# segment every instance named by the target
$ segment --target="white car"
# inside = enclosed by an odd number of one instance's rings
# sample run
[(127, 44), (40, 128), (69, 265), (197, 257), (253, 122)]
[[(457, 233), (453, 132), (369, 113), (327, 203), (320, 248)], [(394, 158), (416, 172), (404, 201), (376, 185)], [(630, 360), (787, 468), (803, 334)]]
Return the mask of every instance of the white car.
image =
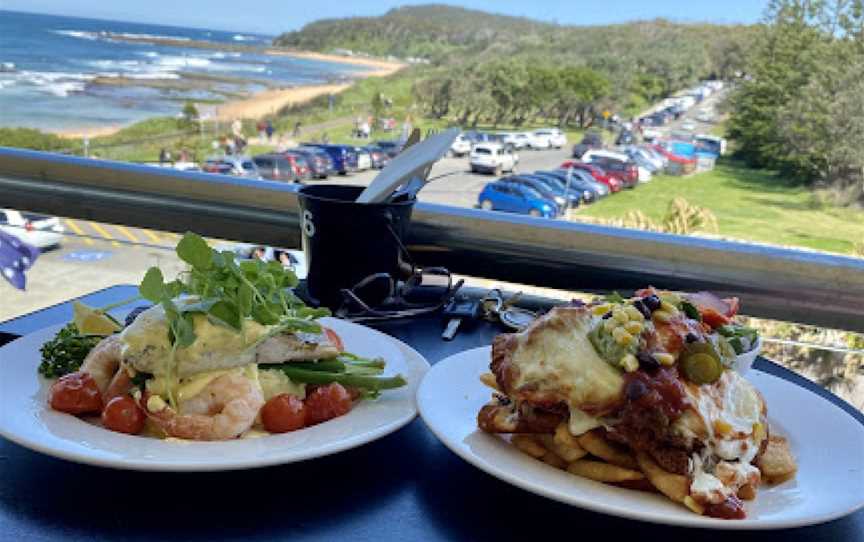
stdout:
[(371, 169), (372, 163), (371, 154), (367, 150), (363, 149), (355, 148), (355, 151), (357, 155), (357, 171), (365, 171)]
[(13, 236), (26, 243), (41, 249), (60, 245), (65, 229), (62, 225), (59, 218), (8, 209), (0, 209), (0, 230)]
[(557, 149), (564, 147), (567, 143), (566, 135), (559, 129), (555, 128), (549, 129), (538, 129), (533, 132), (535, 137), (544, 139), (548, 142), (548, 146)]
[(542, 133), (542, 131), (535, 131), (526, 133), (528, 137), (528, 142), (527, 147), (536, 150), (542, 150), (551, 148), (551, 143), (550, 138), (551, 134), (547, 133)]
[(478, 143), (473, 148), (470, 155), (470, 166), (471, 172), (480, 172), (491, 173), (498, 175), (505, 171), (510, 172), (514, 171), (519, 157), (506, 146), (495, 143)]
[(467, 139), (464, 135), (460, 134), (453, 142), (451, 145), (450, 150), (451, 155), (458, 157), (465, 156), (471, 152), (471, 141)]

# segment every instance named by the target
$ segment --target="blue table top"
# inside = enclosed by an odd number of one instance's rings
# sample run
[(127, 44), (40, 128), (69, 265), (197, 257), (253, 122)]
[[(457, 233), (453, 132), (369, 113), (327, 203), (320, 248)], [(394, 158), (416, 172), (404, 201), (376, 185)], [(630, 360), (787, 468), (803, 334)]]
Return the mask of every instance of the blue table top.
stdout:
[[(706, 531), (655, 525), (593, 513), (536, 496), (493, 478), (465, 463), (437, 441), (419, 418), (400, 431), (362, 447), (339, 454), (296, 464), (244, 471), (216, 473), (147, 473), (102, 469), (49, 458), (0, 438), (0, 541), (184, 540), (373, 540), (377, 542), (420, 540), (540, 540), (561, 536), (565, 528), (576, 538), (656, 540), (727, 540), (864, 542), (864, 510), (833, 522), (799, 529), (769, 532), (736, 532)], [(410, 344), (433, 363), (465, 349), (489, 344), (499, 328), (485, 322), (459, 333), (452, 342), (440, 341), (441, 317), (432, 316), (373, 325), (378, 329)], [(72, 312), (68, 303), (0, 323), (0, 342), (68, 320)], [(816, 385), (767, 360), (758, 359), (755, 367), (787, 379), (829, 399), (864, 424), (864, 415)], [(136, 294), (133, 286), (116, 286), (84, 297), (85, 303), (101, 307)], [(131, 307), (116, 309), (120, 317)]]

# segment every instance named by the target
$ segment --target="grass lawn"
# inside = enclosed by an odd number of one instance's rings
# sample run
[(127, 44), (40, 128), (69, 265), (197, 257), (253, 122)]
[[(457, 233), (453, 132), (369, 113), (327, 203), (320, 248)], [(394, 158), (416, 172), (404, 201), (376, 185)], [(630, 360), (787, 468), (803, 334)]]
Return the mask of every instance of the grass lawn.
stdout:
[(731, 161), (722, 161), (715, 170), (694, 175), (685, 178), (661, 176), (632, 190), (623, 191), (582, 210), (578, 214), (602, 218), (622, 218), (627, 211), (639, 209), (654, 220), (659, 221), (665, 213), (670, 201), (677, 196), (683, 197), (690, 203), (709, 209), (717, 216), (720, 236), (782, 245), (803, 247), (846, 254), (853, 253), (853, 243), (864, 241), (864, 211), (825, 204), (807, 187), (786, 184), (772, 174), (759, 170), (753, 170)]

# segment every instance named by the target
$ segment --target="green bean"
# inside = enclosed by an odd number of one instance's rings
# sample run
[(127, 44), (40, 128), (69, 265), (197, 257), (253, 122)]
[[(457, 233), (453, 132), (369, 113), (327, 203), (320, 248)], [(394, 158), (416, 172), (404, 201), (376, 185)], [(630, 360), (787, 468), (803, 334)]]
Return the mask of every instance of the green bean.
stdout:
[(328, 360), (323, 360), (308, 362), (291, 362), (292, 366), (300, 369), (333, 373), (342, 373), (346, 371), (346, 364), (337, 359), (326, 359)]
[(293, 381), (311, 384), (327, 384), (335, 382), (348, 387), (365, 389), (375, 391), (383, 389), (391, 389), (404, 386), (408, 383), (401, 374), (391, 377), (377, 377), (343, 373), (335, 373), (297, 368), (292, 366), (294, 364), (282, 364), (273, 368), (280, 370)]

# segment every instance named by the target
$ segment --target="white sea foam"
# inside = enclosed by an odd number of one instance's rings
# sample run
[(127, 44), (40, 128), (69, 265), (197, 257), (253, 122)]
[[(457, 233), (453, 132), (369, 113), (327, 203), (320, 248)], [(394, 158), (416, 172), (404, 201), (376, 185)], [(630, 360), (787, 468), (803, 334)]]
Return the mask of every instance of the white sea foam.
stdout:
[(63, 29), (59, 30), (52, 30), (53, 33), (70, 37), (82, 39), (86, 39), (92, 41), (97, 40), (99, 36), (96, 32), (75, 30), (68, 30)]
[(157, 52), (153, 51), (145, 51), (143, 52), (136, 52), (137, 55), (146, 57), (151, 58), (157, 58), (161, 55)]
[(209, 59), (189, 56), (164, 56), (158, 58), (157, 63), (163, 67), (182, 68), (190, 67), (201, 68), (210, 66), (212, 63)]
[(0, 73), (6, 73), (15, 72), (16, 70), (16, 64), (12, 62), (0, 62)]
[(151, 39), (162, 40), (187, 41), (191, 41), (191, 39), (187, 37), (166, 35), (161, 35), (141, 33), (117, 33), (113, 34), (119, 37), (131, 39)]
[(232, 39), (235, 41), (254, 41), (257, 39), (256, 38), (252, 36), (248, 36), (240, 34), (235, 34)]

